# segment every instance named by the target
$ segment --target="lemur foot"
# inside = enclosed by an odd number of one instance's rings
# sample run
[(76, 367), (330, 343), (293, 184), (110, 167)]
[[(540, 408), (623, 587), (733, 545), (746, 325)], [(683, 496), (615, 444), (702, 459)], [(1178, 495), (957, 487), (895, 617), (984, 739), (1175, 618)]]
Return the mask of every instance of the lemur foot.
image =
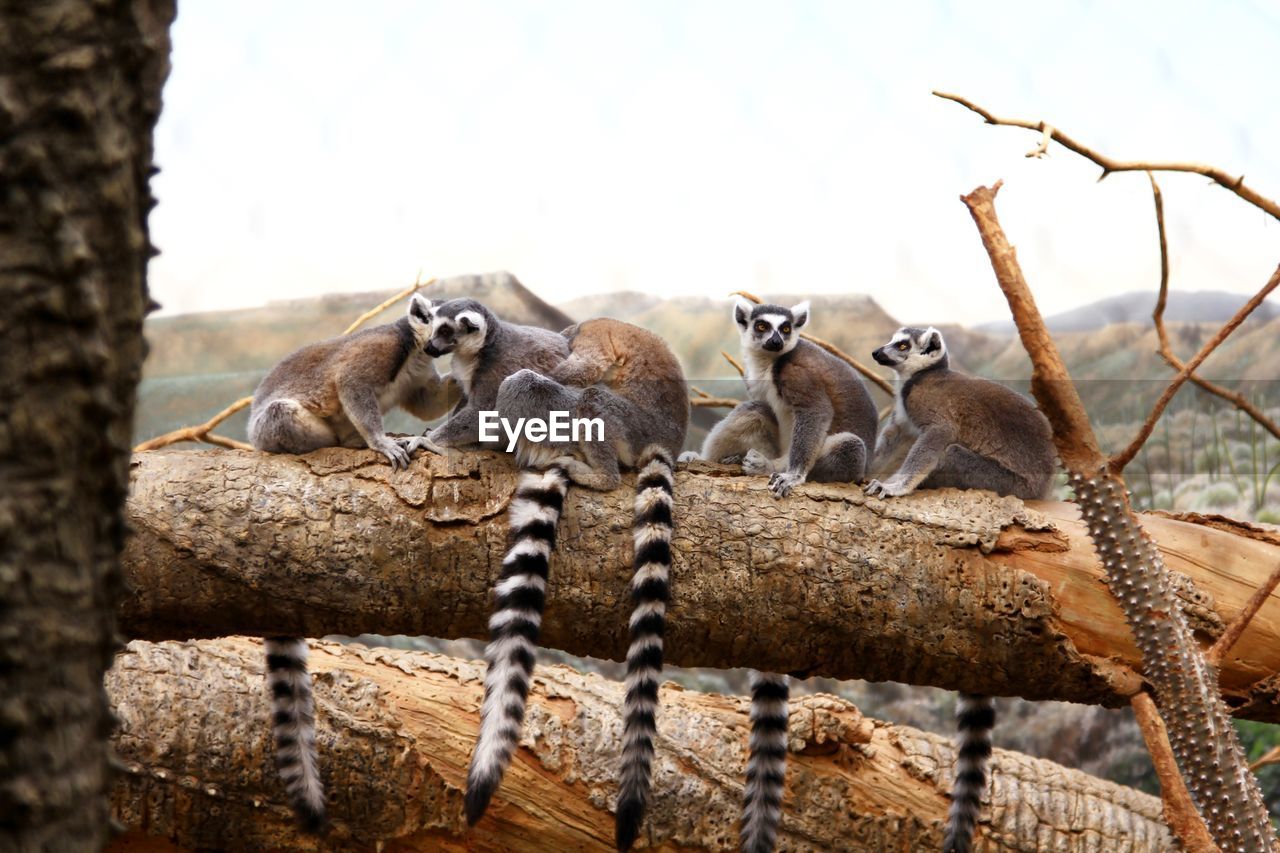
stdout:
[(743, 461), (743, 457), (740, 453), (723, 457), (719, 460), (720, 464), (735, 465), (741, 465)]
[(374, 449), (386, 456), (394, 470), (402, 470), (408, 468), (410, 461), (410, 453), (398, 440), (384, 437)]
[(909, 494), (913, 491), (902, 483), (892, 479), (887, 482), (873, 479), (864, 487), (864, 491), (868, 496), (885, 498), (901, 496)]
[(683, 451), (677, 458), (677, 464), (688, 464), (696, 461), (700, 461), (702, 457), (700, 455), (697, 451)]
[(786, 498), (796, 486), (805, 482), (805, 477), (800, 474), (788, 472), (777, 472), (770, 477), (769, 488), (776, 498)]
[(406, 437), (396, 439), (397, 444), (410, 456), (418, 450), (425, 450), (442, 456), (445, 452), (445, 448), (435, 442), (425, 434), (420, 436)]
[(774, 473), (771, 460), (766, 457), (757, 450), (753, 449), (747, 452), (742, 458), (741, 463), (744, 473), (755, 475), (771, 474)]

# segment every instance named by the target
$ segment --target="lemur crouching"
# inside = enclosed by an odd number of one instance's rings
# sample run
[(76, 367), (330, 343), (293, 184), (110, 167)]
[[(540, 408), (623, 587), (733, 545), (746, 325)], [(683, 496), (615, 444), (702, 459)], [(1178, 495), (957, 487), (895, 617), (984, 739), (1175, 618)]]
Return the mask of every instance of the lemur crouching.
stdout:
[[(806, 301), (790, 308), (738, 299), (732, 316), (739, 329), (749, 400), (735, 407), (706, 437), (701, 454), (685, 453), (682, 460), (700, 457), (717, 463), (740, 464), (747, 474), (770, 474), (769, 489), (780, 499), (804, 481), (860, 483), (876, 450), (877, 412), (864, 381), (850, 365), (800, 337), (799, 330), (810, 322), (810, 305)], [(752, 673), (752, 724), (740, 834), (742, 851), (764, 853), (773, 850), (780, 820), (786, 757), (789, 681), (785, 675)]]
[[(384, 433), (382, 415), (398, 406), (427, 421), (447, 411), (446, 381), (437, 374), (433, 358), (423, 349), (429, 335), (430, 302), (419, 295), (411, 297), (408, 314), (396, 322), (306, 346), (283, 358), (266, 376), (255, 391), (249, 417), (248, 436), (254, 448), (265, 452), (302, 454), (326, 447), (368, 447), (384, 454), (396, 469), (408, 466), (409, 454)], [(279, 770), (293, 807), (305, 829), (319, 833), (326, 825), (325, 797), (315, 746), (314, 705), (308, 671), (306, 640), (294, 637), (265, 638), (267, 676), (274, 703), (274, 736)]]
[[(898, 373), (895, 407), (881, 437), (881, 454), (891, 458), (899, 447), (910, 440), (910, 448), (899, 469), (884, 481), (872, 480), (865, 489), (869, 495), (885, 497), (906, 495), (918, 488), (982, 489), (1026, 499), (1047, 498), (1057, 463), (1048, 419), (1027, 398), (995, 382), (950, 370), (947, 349), (941, 333), (935, 328), (903, 327), (887, 343), (873, 352), (873, 359)], [(961, 692), (956, 713), (958, 730), (957, 761), (944, 844), (945, 853), (967, 853), (971, 850), (986, 779), (996, 710), (989, 696)]]
[(568, 481), (603, 491), (618, 486), (622, 467), (637, 469), (632, 596), (616, 838), (619, 849), (628, 850), (640, 832), (648, 796), (671, 559), (673, 471), (675, 456), (683, 445), (689, 417), (688, 395), (679, 362), (660, 338), (640, 328), (612, 319), (594, 319), (564, 330), (571, 355), (546, 375), (523, 369), (503, 381), (497, 395), (497, 409), (503, 418), (548, 418), (550, 411), (565, 411), (575, 418), (600, 419), (603, 435), (584, 430), (576, 440), (531, 442), (521, 435), (515, 452), (522, 467), (544, 471), (525, 473), (511, 513), (513, 544), (504, 563), (491, 620), (482, 726), (467, 778), (466, 811), (471, 824), (482, 816), (514, 753), (523, 719), (545, 597), (546, 569)]

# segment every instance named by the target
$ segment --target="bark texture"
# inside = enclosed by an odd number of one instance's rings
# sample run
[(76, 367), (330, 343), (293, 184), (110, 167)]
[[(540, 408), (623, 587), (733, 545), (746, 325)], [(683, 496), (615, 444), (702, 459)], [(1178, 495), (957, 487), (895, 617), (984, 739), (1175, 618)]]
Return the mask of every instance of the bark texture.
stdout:
[[(325, 849), (447, 850), (498, 851), (611, 850), (623, 685), (559, 666), (537, 668), (522, 745), (489, 814), (468, 833), (462, 813), (462, 792), (482, 694), (483, 664), (436, 656), (321, 643), (313, 657), (322, 763), (328, 782), (334, 827)], [(259, 641), (236, 638), (195, 643), (131, 643), (107, 679), (122, 724), (115, 743), (127, 769), (114, 791), (114, 814), (132, 830), (115, 849), (137, 850), (156, 837), (189, 849), (309, 849), (316, 843), (297, 834), (273, 770)], [(940, 848), (952, 759), (951, 746), (936, 736), (863, 718), (851, 703), (817, 694), (794, 702), (780, 850), (798, 851), (857, 850), (935, 851)], [(669, 684), (662, 690), (653, 797), (642, 845), (667, 850), (735, 850), (748, 728), (745, 699), (687, 692)], [(1158, 799), (1047, 762), (996, 750), (990, 803), (980, 830), (987, 851), (1162, 851), (1172, 847)]]
[[(728, 475), (700, 464), (677, 475), (672, 608), (668, 622), (668, 660), (682, 666), (738, 667), (930, 685), (1002, 695), (1121, 706), (1137, 688), (1140, 657), (1074, 507), (952, 490), (888, 500), (866, 499), (858, 488), (807, 483), (785, 501), (774, 500), (762, 479)], [(492, 456), (455, 454), (418, 460), (398, 474), (370, 451), (326, 450), (298, 458), (219, 450), (136, 454), (129, 513), (135, 529), (124, 558), (133, 593), (120, 612), (129, 635), (154, 640), (244, 634), (401, 634), (483, 638), (506, 537), (506, 508), (515, 482), (510, 465)], [(610, 494), (571, 489), (551, 572), (542, 644), (580, 655), (622, 659), (629, 602), (631, 487), (629, 483)], [(1280, 559), (1280, 543), (1248, 531), (1148, 515), (1143, 520), (1176, 575), (1183, 608), (1204, 641), (1213, 640)], [(1222, 664), (1223, 690), (1242, 716), (1280, 721), (1280, 600), (1273, 596)]]
[(123, 514), (135, 392), (143, 356), (142, 321), (147, 305), (145, 271), (150, 249), (146, 219), (151, 204), (152, 134), (168, 64), (172, 2), (145, 0), (29, 2), (0, 1), (0, 305), (0, 411), (0, 698), (0, 850), (93, 850), (107, 837), (109, 716), (101, 684), (115, 649), (115, 613), (122, 592), (118, 559), (126, 535)]

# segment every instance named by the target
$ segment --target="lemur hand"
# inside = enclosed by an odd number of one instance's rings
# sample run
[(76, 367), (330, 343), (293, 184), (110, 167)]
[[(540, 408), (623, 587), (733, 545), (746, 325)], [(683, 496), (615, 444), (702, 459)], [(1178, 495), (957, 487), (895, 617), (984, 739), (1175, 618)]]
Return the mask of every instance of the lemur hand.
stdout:
[(684, 451), (677, 457), (677, 463), (682, 464), (688, 464), (692, 462), (701, 460), (700, 454), (696, 451)]
[(777, 472), (770, 477), (769, 488), (776, 498), (786, 498), (796, 486), (806, 481), (803, 474), (788, 472)]
[(766, 457), (756, 449), (750, 449), (742, 458), (741, 462), (744, 473), (755, 475), (773, 474), (774, 472), (772, 461)]
[(408, 454), (411, 455), (418, 450), (425, 450), (438, 455), (444, 455), (445, 449), (434, 441), (427, 435), (404, 437), (396, 439), (397, 444)]
[(902, 496), (911, 493), (912, 489), (908, 488), (904, 483), (895, 479), (891, 479), (887, 482), (873, 479), (864, 487), (864, 491), (868, 496), (884, 498)]
[(410, 462), (410, 454), (397, 440), (384, 436), (374, 449), (386, 456), (394, 470), (401, 470), (407, 468)]

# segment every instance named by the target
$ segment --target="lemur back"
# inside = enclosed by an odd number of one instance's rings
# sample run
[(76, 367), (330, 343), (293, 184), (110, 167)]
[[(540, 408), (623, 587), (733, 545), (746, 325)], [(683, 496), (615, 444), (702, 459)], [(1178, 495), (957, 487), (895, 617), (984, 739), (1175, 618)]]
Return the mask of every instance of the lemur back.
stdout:
[[(275, 453), (307, 453), (327, 446), (369, 447), (385, 454), (396, 469), (408, 464), (408, 454), (383, 432), (382, 415), (398, 405), (427, 421), (448, 410), (447, 384), (436, 372), (433, 358), (423, 350), (428, 336), (429, 302), (416, 294), (411, 300), (408, 315), (397, 322), (309, 345), (285, 357), (267, 374), (254, 393), (247, 432), (254, 449)], [(278, 767), (292, 805), (305, 830), (322, 832), (326, 823), (325, 797), (315, 746), (314, 702), (307, 665), (307, 644), (303, 638), (281, 636), (264, 639), (268, 682), (274, 703), (273, 727)]]
[[(911, 445), (904, 459), (887, 481), (873, 480), (867, 485), (867, 494), (889, 497), (909, 494), (917, 488), (983, 489), (1027, 499), (1044, 498), (1050, 489), (1056, 464), (1051, 428), (1043, 414), (1025, 397), (997, 383), (950, 370), (946, 344), (937, 328), (904, 327), (871, 355), (879, 363), (893, 368), (899, 377), (894, 411), (882, 435), (881, 454), (895, 461), (899, 446)], [(990, 696), (961, 692), (956, 707), (958, 734), (956, 767), (944, 844), (944, 853), (967, 853), (971, 850), (986, 783), (986, 766), (991, 753), (991, 733), (995, 723), (995, 708)]]
[(521, 439), (516, 451), (523, 467), (546, 470), (524, 473), (511, 516), (514, 543), (504, 564), (492, 620), (482, 726), (468, 776), (467, 815), (472, 823), (479, 819), (500, 782), (517, 744), (545, 596), (546, 565), (568, 482), (609, 490), (620, 484), (622, 466), (637, 469), (631, 620), (624, 708), (624, 732), (617, 812), (617, 846), (629, 850), (641, 827), (648, 796), (671, 559), (673, 460), (683, 443), (689, 416), (687, 392), (679, 362), (660, 338), (635, 326), (609, 319), (595, 319), (564, 330), (572, 353), (546, 377), (532, 370), (522, 370), (502, 382), (496, 408), (504, 418), (547, 417), (551, 411), (567, 411), (575, 417), (598, 418), (603, 422), (603, 440), (533, 443)]

